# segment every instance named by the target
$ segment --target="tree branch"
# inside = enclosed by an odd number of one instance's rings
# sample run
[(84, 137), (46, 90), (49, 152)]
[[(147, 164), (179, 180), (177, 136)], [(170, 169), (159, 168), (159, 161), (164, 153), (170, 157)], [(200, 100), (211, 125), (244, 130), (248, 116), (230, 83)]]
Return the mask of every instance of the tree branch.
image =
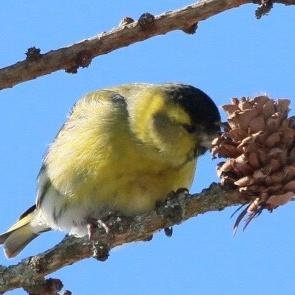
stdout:
[[(154, 232), (181, 223), (190, 218), (211, 211), (222, 210), (227, 207), (243, 203), (248, 200), (242, 199), (236, 191), (223, 189), (219, 184), (213, 184), (207, 189), (203, 190), (200, 194), (188, 195), (181, 193), (164, 203), (155, 211), (140, 215), (133, 218), (119, 217), (114, 214), (104, 220), (105, 224), (98, 228), (95, 241), (90, 241), (86, 238), (80, 239), (72, 237), (67, 237), (60, 243), (48, 251), (26, 259), (17, 264), (8, 267), (0, 266), (0, 293), (17, 288), (23, 288), (34, 294), (56, 294), (62, 287), (60, 281), (55, 279), (45, 280), (45, 276), (61, 268), (86, 258), (93, 257), (99, 260), (106, 260), (109, 250), (120, 245), (136, 241), (149, 241)], [(165, 13), (155, 17), (147, 13), (142, 15), (136, 23), (128, 17), (118, 28), (67, 47), (51, 51), (41, 55), (39, 49), (33, 47), (28, 50), (26, 59), (13, 65), (0, 69), (0, 89), (8, 88), (25, 81), (31, 80), (58, 70), (66, 69), (66, 72), (75, 73), (79, 67), (87, 67), (95, 56), (98, 56), (143, 40), (175, 30), (181, 30), (190, 34), (194, 33), (198, 22), (224, 11), (248, 3), (260, 3), (261, 5), (256, 12), (256, 16), (260, 17), (271, 9), (273, 3), (280, 3), (288, 5), (295, 5), (295, 0), (263, 0), (261, 3), (255, 0), (206, 0), (179, 10)]]
[(295, 5), (295, 0), (264, 0), (261, 2), (257, 0), (205, 0), (181, 9), (159, 15), (155, 17), (150, 14), (146, 13), (141, 16), (138, 21), (134, 21), (130, 18), (125, 18), (125, 22), (109, 32), (103, 33), (70, 46), (50, 51), (45, 54), (40, 54), (40, 50), (34, 47), (28, 49), (26, 59), (10, 66), (0, 69), (0, 89), (9, 88), (17, 84), (60, 70), (64, 70), (70, 73), (76, 73), (79, 67), (87, 67), (91, 62), (94, 57), (108, 53), (115, 50), (149, 38), (176, 30), (182, 30), (187, 33), (192, 34), (195, 32), (198, 22), (227, 10), (249, 3), (257, 3), (262, 4), (256, 13), (258, 18), (269, 11), (273, 3), (281, 3), (287, 5)]
[[(95, 236), (95, 241), (90, 241), (86, 238), (79, 239), (72, 237), (67, 237), (60, 243), (53, 248), (36, 256), (27, 258), (16, 265), (5, 267), (0, 267), (0, 292), (4, 292), (13, 289), (22, 287), (35, 294), (44, 294), (39, 290), (44, 289), (44, 285), (48, 286), (48, 280), (43, 279), (45, 276), (65, 266), (69, 265), (86, 258), (93, 257), (99, 260), (103, 260), (107, 259), (109, 250), (120, 245), (136, 241), (146, 241), (151, 239), (153, 233), (162, 229), (181, 223), (190, 218), (211, 211), (219, 211), (230, 206), (243, 203), (247, 200), (241, 198), (236, 190), (225, 190), (218, 184), (213, 183), (209, 188), (202, 191), (201, 193), (192, 195), (182, 192), (176, 194), (166, 202), (160, 204), (157, 210), (131, 218), (123, 217), (113, 214), (106, 219), (104, 226), (99, 227)], [(56, 280), (51, 279), (50, 282), (56, 284)], [(108, 229), (106, 233), (105, 225)]]

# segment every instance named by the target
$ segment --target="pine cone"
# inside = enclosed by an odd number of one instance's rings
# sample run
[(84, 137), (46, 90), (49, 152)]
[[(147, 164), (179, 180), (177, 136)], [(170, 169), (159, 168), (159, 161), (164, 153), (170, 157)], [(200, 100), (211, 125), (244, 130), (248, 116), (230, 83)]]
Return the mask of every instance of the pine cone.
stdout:
[(226, 161), (219, 164), (217, 170), (219, 176), (222, 184), (234, 187), (238, 189), (242, 197), (249, 200), (246, 209), (241, 212), (236, 221), (235, 228), (237, 228), (241, 220), (247, 215), (245, 228), (252, 219), (261, 213), (263, 209), (267, 209), (271, 211), (279, 206), (284, 204), (293, 199), (295, 192), (295, 117), (288, 118), (289, 107), (290, 101), (286, 99), (280, 99), (275, 101), (266, 96), (258, 96), (254, 98), (233, 99), (231, 104), (222, 106), (228, 115), (228, 122), (224, 127), (224, 132), (212, 142), (213, 147), (212, 150), (214, 156), (226, 158)]

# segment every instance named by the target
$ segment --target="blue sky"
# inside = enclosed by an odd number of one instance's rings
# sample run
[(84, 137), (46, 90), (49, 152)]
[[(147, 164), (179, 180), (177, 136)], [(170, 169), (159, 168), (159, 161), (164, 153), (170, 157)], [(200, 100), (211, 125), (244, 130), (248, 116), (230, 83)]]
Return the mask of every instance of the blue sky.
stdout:
[[(295, 78), (294, 63), (295, 41), (294, 7), (275, 6), (269, 15), (257, 21), (254, 15), (255, 5), (246, 5), (240, 8), (223, 13), (199, 24), (199, 28), (194, 36), (175, 32), (132, 45), (95, 59), (87, 69), (82, 69), (76, 76), (60, 72), (21, 84), (11, 89), (1, 91), (0, 131), (1, 135), (0, 156), (1, 169), (0, 176), (0, 231), (6, 230), (35, 199), (35, 180), (45, 150), (61, 125), (74, 102), (83, 94), (99, 88), (131, 82), (183, 82), (197, 86), (209, 94), (219, 106), (229, 102), (231, 97), (250, 96), (264, 92), (275, 98), (295, 98)], [(231, 214), (235, 208), (230, 208), (221, 212), (205, 214), (174, 228), (174, 236), (169, 239), (159, 232), (150, 243), (130, 244), (112, 251), (109, 261), (102, 263), (89, 259), (63, 269), (52, 275), (61, 279), (66, 287), (75, 294), (88, 294), (92, 293), (129, 295), (138, 294), (262, 294), (293, 294), (295, 286), (294, 253), (295, 239), (292, 229), (295, 219), (293, 202), (271, 214), (265, 213), (244, 232), (233, 238)], [(19, 1), (1, 2), (0, 19), (1, 35), (0, 58), (0, 68), (22, 59), (27, 48), (33, 46), (40, 47), (43, 52), (65, 46), (115, 27), (123, 17), (130, 16), (136, 19), (144, 12), (156, 14), (192, 3), (184, 0), (156, 1), (77, 1)], [(0, 253), (0, 264), (6, 265), (17, 262), (26, 257), (44, 251), (62, 239), (63, 233), (52, 232), (43, 235), (30, 244), (18, 257), (9, 261)], [(197, 176), (191, 192), (196, 192), (216, 181), (215, 164), (208, 154), (199, 161)], [(23, 294), (23, 290), (16, 290), (10, 294)]]

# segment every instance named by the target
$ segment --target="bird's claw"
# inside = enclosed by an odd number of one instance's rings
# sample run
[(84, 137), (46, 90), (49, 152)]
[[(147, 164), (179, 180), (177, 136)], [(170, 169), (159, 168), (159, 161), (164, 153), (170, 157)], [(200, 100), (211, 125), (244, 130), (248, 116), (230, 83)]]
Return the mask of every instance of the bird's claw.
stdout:
[(167, 199), (168, 200), (172, 200), (177, 198), (181, 195), (184, 195), (185, 196), (189, 194), (189, 190), (186, 188), (179, 188), (175, 191), (172, 191), (168, 194)]
[(171, 237), (173, 234), (173, 227), (165, 227), (164, 230), (164, 232), (167, 237)]
[[(182, 219), (183, 209), (181, 205), (181, 199), (186, 197), (187, 196), (189, 192), (187, 188), (180, 188), (175, 191), (170, 192), (167, 196), (167, 198), (165, 201), (157, 202), (156, 206), (156, 210), (158, 214), (158, 215), (162, 215), (165, 220), (166, 220), (167, 224), (172, 223), (179, 223)], [(173, 228), (169, 226), (166, 226), (164, 229), (165, 234), (167, 237), (171, 237), (173, 233)]]
[(89, 240), (93, 240), (95, 232), (100, 229), (101, 231), (102, 229), (104, 234), (109, 234), (109, 229), (108, 227), (102, 220), (93, 218), (89, 218), (87, 221), (87, 229)]

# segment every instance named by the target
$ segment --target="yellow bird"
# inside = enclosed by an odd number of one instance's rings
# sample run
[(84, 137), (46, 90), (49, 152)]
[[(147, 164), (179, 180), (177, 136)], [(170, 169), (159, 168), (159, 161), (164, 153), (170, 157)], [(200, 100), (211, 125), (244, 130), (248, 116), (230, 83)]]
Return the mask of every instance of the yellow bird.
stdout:
[(206, 151), (219, 130), (220, 115), (214, 102), (202, 91), (192, 86), (180, 84), (129, 84), (93, 92), (81, 98), (75, 105), (66, 122), (49, 148), (42, 165), (37, 181), (37, 195), (36, 204), (23, 213), (18, 221), (5, 233), (0, 236), (0, 243), (4, 245), (4, 250), (7, 257), (12, 257), (18, 254), (27, 244), (41, 233), (51, 229), (60, 230), (79, 237), (89, 235), (89, 226), (95, 226), (94, 221), (99, 219), (108, 210), (114, 210), (128, 216), (154, 209), (157, 202), (165, 200), (170, 192), (179, 188), (190, 188), (193, 179), (197, 157)]

